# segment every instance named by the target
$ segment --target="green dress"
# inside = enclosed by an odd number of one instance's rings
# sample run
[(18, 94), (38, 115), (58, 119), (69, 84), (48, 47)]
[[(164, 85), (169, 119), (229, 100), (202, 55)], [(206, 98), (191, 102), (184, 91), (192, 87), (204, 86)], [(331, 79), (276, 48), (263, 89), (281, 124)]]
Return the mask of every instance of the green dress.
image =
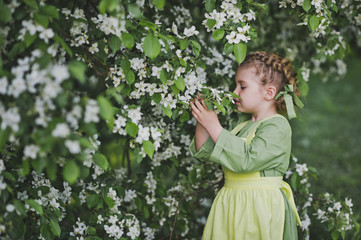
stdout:
[(301, 225), (294, 202), (292, 192), (288, 184), (282, 181), (282, 176), (288, 169), (291, 147), (291, 129), (287, 120), (282, 115), (276, 114), (258, 121), (243, 120), (231, 131), (223, 129), (216, 143), (209, 137), (200, 149), (196, 151), (194, 138), (189, 148), (192, 156), (202, 161), (211, 161), (221, 164), (224, 172), (225, 184), (214, 199), (203, 233), (202, 240), (240, 239), (251, 240), (272, 240), (285, 239), (290, 240), (297, 239), (297, 232), (296, 221)]

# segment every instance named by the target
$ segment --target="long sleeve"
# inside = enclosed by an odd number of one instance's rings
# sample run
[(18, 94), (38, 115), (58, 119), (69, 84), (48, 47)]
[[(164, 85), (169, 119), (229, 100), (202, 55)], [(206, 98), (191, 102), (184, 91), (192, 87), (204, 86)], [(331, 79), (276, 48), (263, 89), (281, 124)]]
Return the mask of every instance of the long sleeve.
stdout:
[(195, 142), (195, 138), (193, 138), (189, 147), (189, 150), (192, 156), (197, 159), (203, 161), (208, 161), (210, 157), (215, 144), (214, 143), (211, 137), (209, 137), (199, 150), (198, 152), (196, 151)]
[(222, 131), (217, 141), (209, 158), (209, 160), (220, 164), (235, 172), (241, 173), (258, 171), (272, 169), (277, 169), (281, 172), (285, 172), (287, 170), (291, 148), (291, 129), (286, 119), (280, 118), (273, 118), (260, 124), (251, 143), (247, 145), (245, 140), (224, 129)]
[[(190, 148), (188, 148), (192, 156), (197, 159), (203, 161), (209, 161), (211, 154), (215, 145), (211, 137), (209, 137), (199, 150), (198, 152), (196, 151), (195, 142), (195, 137), (193, 137), (193, 138), (189, 147)], [(251, 118), (249, 114), (242, 113), (244, 114), (240, 114), (240, 115), (236, 122), (231, 122), (230, 126), (232, 128), (231, 129), (240, 123)]]

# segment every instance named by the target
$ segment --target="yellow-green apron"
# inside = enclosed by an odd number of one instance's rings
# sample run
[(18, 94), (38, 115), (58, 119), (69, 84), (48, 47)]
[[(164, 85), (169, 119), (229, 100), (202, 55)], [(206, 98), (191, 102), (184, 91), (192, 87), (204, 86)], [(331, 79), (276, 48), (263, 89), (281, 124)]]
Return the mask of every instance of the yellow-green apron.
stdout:
[[(250, 173), (236, 173), (222, 166), (225, 178), (225, 184), (219, 192), (213, 202), (203, 233), (202, 240), (292, 240), (297, 239), (297, 235), (296, 222), (301, 225), (300, 219), (295, 204), (290, 186), (279, 177), (261, 177), (260, 172)], [(255, 135), (257, 127), (262, 121), (260, 121), (248, 135), (244, 140), (246, 144), (250, 144)], [(237, 134), (248, 122), (243, 122), (234, 128), (231, 132)]]

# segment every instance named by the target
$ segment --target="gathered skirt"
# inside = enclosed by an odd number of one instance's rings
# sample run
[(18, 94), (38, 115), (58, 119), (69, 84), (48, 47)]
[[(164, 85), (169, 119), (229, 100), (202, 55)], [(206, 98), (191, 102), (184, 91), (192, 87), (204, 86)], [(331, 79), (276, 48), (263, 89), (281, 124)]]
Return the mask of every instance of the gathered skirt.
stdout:
[(283, 240), (281, 239), (293, 240), (297, 239), (296, 217), (294, 212), (289, 203), (290, 187), (286, 186), (281, 177), (260, 177), (258, 172), (249, 174), (236, 174), (225, 176), (225, 184), (219, 192), (213, 202), (203, 233), (202, 240)]

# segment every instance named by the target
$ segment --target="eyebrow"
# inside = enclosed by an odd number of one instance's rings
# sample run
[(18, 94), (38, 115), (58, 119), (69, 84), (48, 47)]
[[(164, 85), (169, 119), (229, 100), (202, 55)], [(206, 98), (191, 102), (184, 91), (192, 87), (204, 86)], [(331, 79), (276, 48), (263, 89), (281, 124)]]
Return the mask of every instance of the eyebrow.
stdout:
[(238, 80), (236, 80), (236, 82), (245, 83), (246, 83), (248, 82), (242, 79)]

